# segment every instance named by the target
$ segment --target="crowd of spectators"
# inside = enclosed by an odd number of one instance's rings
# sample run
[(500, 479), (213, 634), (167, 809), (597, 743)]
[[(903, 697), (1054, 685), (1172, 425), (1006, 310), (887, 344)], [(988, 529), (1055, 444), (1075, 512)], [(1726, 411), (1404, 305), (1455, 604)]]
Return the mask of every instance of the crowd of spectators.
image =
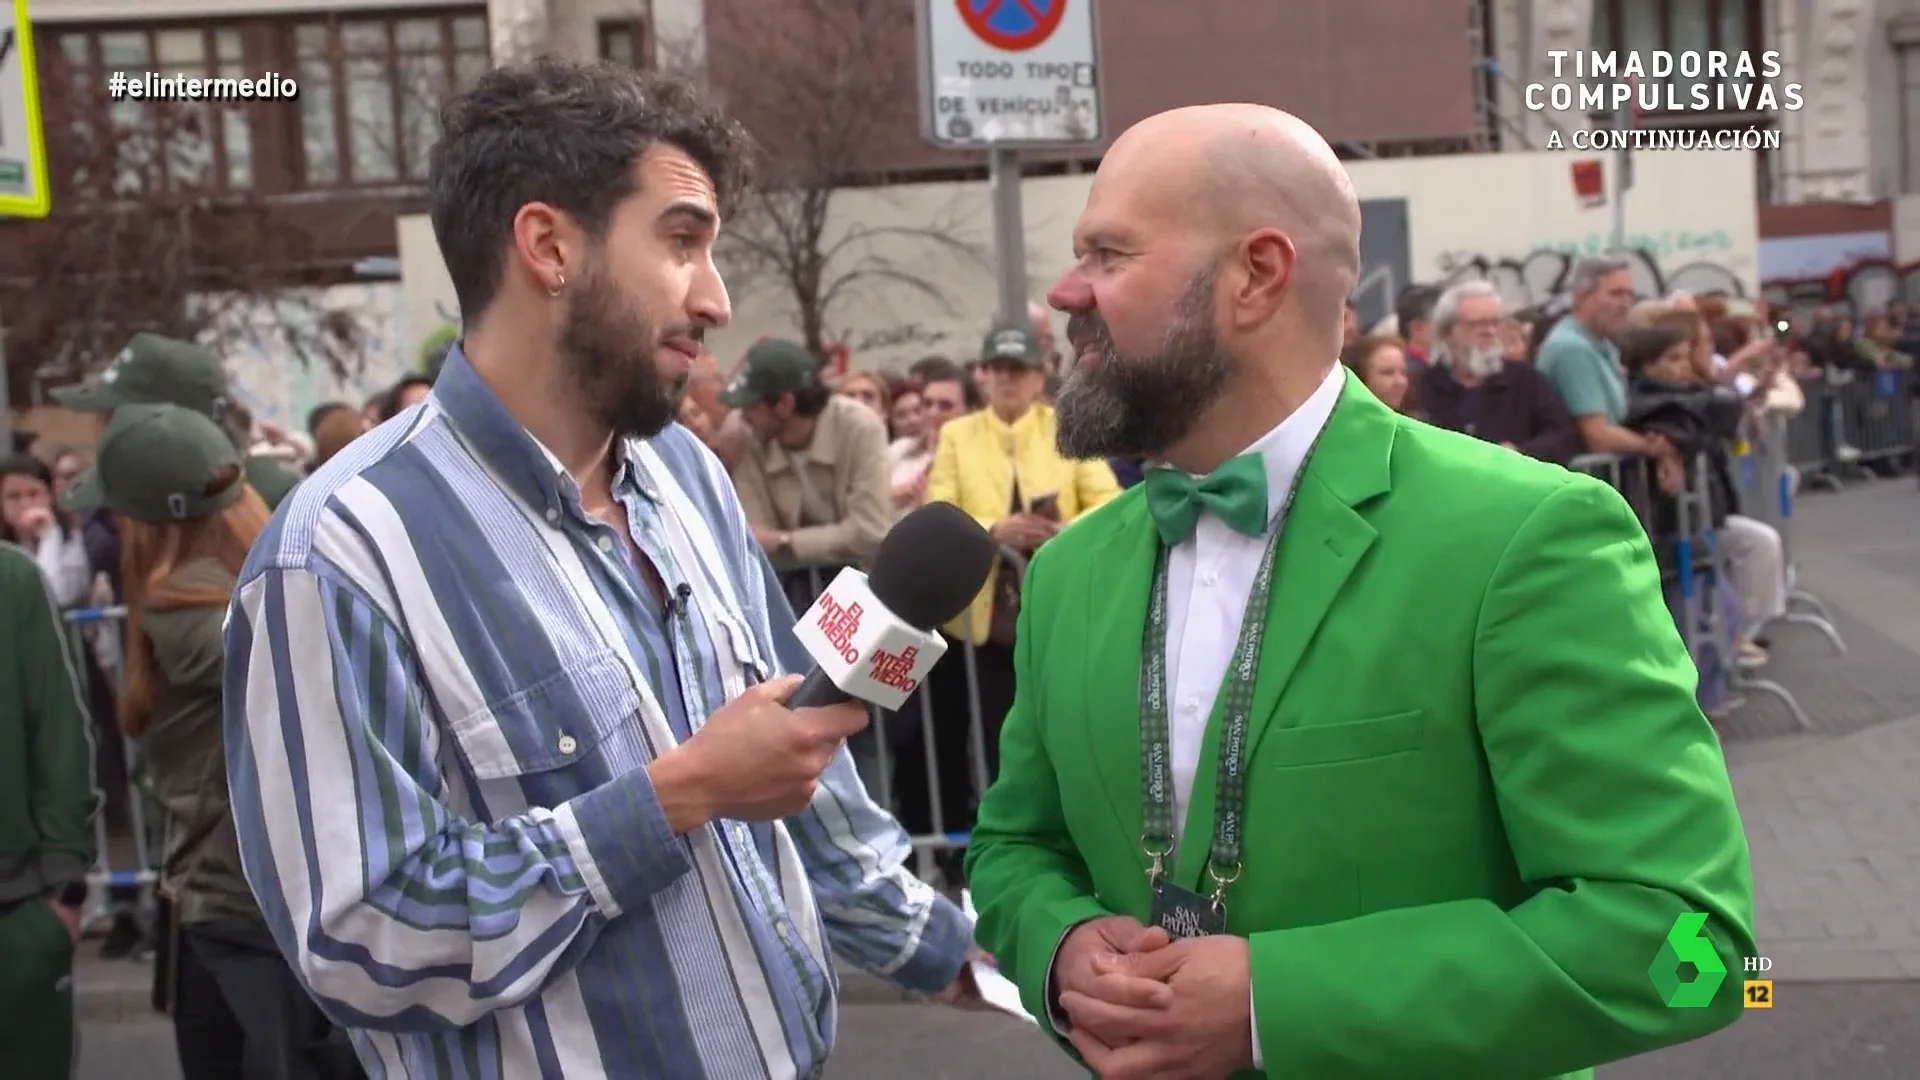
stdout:
[[(1049, 311), (1036, 305), (1022, 324), (996, 326), (976, 353), (927, 357), (904, 368), (835, 372), (797, 342), (759, 341), (730, 373), (709, 355), (690, 373), (678, 418), (726, 464), (759, 541), (782, 574), (796, 612), (842, 567), (864, 567), (896, 520), (931, 499), (957, 504), (989, 530), (1003, 553), (977, 601), (945, 630), (957, 660), (937, 666), (926, 692), (928, 725), (915, 707), (862, 735), (853, 749), (864, 776), (916, 835), (968, 829), (980, 772), (992, 776), (998, 728), (1012, 702), (1012, 636), (1025, 560), (1069, 522), (1141, 480), (1142, 460), (1066, 461), (1055, 450), (1052, 396), (1062, 370)], [(1384, 323), (1366, 328), (1350, 304), (1341, 361), (1392, 410), (1548, 462), (1602, 472), (1635, 501), (1655, 538), (1673, 527), (1672, 497), (1703, 485), (1736, 616), (1732, 663), (1755, 669), (1770, 661), (1767, 625), (1784, 612), (1788, 572), (1778, 531), (1745, 511), (1735, 460), (1778, 430), (1768, 420), (1800, 412), (1809, 380), (1849, 380), (1909, 366), (1920, 347), (1920, 321), (1901, 303), (1859, 318), (1825, 307), (1781, 318), (1763, 302), (1723, 297), (1638, 297), (1629, 264), (1588, 258), (1570, 269), (1562, 302), (1550, 309), (1513, 306), (1485, 281), (1407, 288)], [(365, 432), (426, 399), (433, 373), (412, 374), (363, 402), (330, 402), (313, 409), (299, 433), (254, 421), (235, 400), (217, 361), (202, 349), (140, 337), (121, 358), (152, 369), (157, 394), (213, 417), (245, 454), (247, 479), (269, 505)], [(124, 601), (122, 530), (106, 510), (64, 511), (59, 497), (86, 466), (83, 453), (27, 438), (0, 465), (0, 537), (34, 556), (58, 604), (70, 610)], [(88, 630), (80, 665), (99, 730), (97, 770), (111, 820), (127, 825), (129, 764), (115, 722), (115, 689), (126, 676), (118, 634)], [(109, 953), (139, 948), (142, 934), (129, 924), (110, 934)], [(114, 403), (80, 401), (75, 407), (108, 410)]]
[(1804, 386), (1823, 380), (1836, 383), (1910, 367), (1920, 344), (1920, 323), (1901, 301), (1856, 319), (1825, 306), (1796, 314), (1771, 312), (1764, 301), (1712, 296), (1637, 297), (1632, 264), (1622, 259), (1580, 260), (1569, 271), (1562, 303), (1549, 309), (1508, 304), (1493, 284), (1472, 279), (1444, 287), (1417, 285), (1403, 291), (1390, 318), (1367, 332), (1350, 316), (1342, 359), (1382, 402), (1404, 414), (1543, 460), (1596, 472), (1620, 487), (1641, 512), (1658, 547), (1668, 546), (1676, 530), (1678, 498), (1684, 491), (1701, 499), (1724, 567), (1734, 629), (1728, 661), (1744, 669), (1762, 668), (1771, 659), (1765, 627), (1785, 613), (1788, 570), (1778, 530), (1746, 512), (1738, 459), (1783, 436), (1776, 420), (1795, 417), (1807, 406)]

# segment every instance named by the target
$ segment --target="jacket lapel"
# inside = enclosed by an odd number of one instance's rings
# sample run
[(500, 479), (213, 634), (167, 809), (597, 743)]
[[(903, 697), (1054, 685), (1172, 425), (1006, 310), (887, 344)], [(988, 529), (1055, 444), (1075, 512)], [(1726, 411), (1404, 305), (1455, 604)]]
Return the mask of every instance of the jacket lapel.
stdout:
[[(1292, 504), (1283, 523), (1256, 676), (1243, 763), (1251, 761), (1306, 650), (1377, 534), (1357, 508), (1390, 489), (1389, 462), (1396, 418), (1349, 372), (1339, 401), (1308, 462)], [(1214, 827), (1221, 717), (1218, 699), (1203, 741), (1177, 857), (1176, 881), (1206, 893), (1212, 884), (1203, 880)], [(1138, 734), (1134, 731), (1136, 774)]]
[(1307, 469), (1284, 529), (1267, 616), (1248, 734), (1247, 755), (1254, 752), (1306, 650), (1353, 572), (1378, 535), (1358, 510), (1391, 489), (1390, 458), (1397, 418), (1349, 371), (1344, 391)]
[(1132, 498), (1113, 506), (1091, 525), (1108, 531), (1101, 545), (1095, 548), (1082, 575), (1086, 585), (1085, 609), (1090, 621), (1086, 664), (1088, 744), (1105, 793), (1112, 806), (1129, 851), (1143, 872), (1147, 864), (1139, 838), (1142, 830), (1142, 784), (1139, 687), (1143, 639), (1158, 539), (1142, 498)]

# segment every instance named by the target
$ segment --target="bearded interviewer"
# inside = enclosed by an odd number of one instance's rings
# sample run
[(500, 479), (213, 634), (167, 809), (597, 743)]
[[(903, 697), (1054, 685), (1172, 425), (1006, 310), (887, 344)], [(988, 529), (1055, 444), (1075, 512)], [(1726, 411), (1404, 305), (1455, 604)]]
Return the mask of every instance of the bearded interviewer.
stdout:
[[(1718, 741), (1695, 702), (1696, 674), (1665, 603), (1651, 543), (1623, 498), (1597, 480), (1393, 414), (1338, 365), (1343, 303), (1358, 277), (1359, 206), (1345, 172), (1318, 133), (1287, 114), (1255, 106), (1210, 106), (1153, 116), (1117, 139), (1100, 166), (1074, 234), (1076, 261), (1050, 292), (1078, 356), (1056, 402), (1060, 449), (1067, 458), (1146, 457), (1145, 481), (1058, 534), (1031, 561), (1015, 643), (1017, 699), (1003, 726), (998, 779), (982, 798), (968, 862), (983, 947), (994, 954), (1043, 1028), (1106, 1080), (1581, 1077), (1595, 1065), (1699, 1037), (1739, 1017), (1741, 960), (1754, 952), (1749, 854)], [(1672, 1007), (1648, 970), (1680, 918), (1732, 974), (1698, 1007)]]

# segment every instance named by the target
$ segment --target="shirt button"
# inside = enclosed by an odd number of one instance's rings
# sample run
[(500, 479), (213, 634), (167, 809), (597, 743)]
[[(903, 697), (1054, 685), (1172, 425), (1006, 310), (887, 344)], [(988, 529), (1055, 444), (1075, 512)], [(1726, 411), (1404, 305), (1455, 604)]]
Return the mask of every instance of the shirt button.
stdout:
[(1197, 712), (1200, 704), (1198, 698), (1189, 698), (1185, 703), (1183, 707), (1186, 712), (1191, 714)]
[(545, 520), (550, 524), (554, 524), (558, 522), (559, 518), (559, 510), (550, 507), (545, 514)]
[(557, 748), (560, 753), (564, 755), (572, 755), (577, 749), (577, 742), (575, 738), (569, 735), (563, 735), (558, 739)]
[(1204, 572), (1202, 576), (1202, 585), (1210, 587), (1218, 584), (1218, 572), (1210, 569)]
[(784, 942), (789, 942), (791, 939), (791, 933), (785, 923), (779, 923), (776, 928), (778, 937)]
[(598, 539), (597, 544), (598, 548), (604, 553), (611, 553), (615, 545), (611, 537), (603, 536)]

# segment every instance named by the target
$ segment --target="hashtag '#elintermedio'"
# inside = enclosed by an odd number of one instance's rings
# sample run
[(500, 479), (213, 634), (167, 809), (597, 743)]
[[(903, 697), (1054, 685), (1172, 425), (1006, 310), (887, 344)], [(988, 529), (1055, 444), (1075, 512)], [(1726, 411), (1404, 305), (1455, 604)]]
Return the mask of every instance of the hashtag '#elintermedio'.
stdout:
[(114, 100), (179, 101), (264, 101), (296, 99), (300, 91), (296, 80), (272, 73), (249, 78), (188, 76), (177, 73), (162, 74), (150, 71), (131, 74), (115, 70), (107, 79), (108, 96)]

